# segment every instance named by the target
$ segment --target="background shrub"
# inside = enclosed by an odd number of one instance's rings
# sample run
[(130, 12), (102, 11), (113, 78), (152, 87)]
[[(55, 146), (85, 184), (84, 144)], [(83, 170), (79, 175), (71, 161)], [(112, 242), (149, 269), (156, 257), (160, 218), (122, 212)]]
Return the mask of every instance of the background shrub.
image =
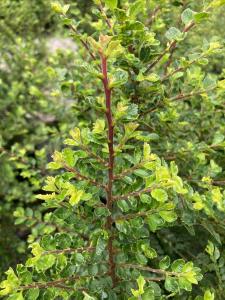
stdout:
[[(65, 93), (66, 83), (61, 87), (61, 82), (65, 80), (72, 66), (70, 62), (74, 59), (76, 46), (72, 39), (65, 38), (61, 31), (61, 27), (56, 20), (50, 6), (50, 1), (25, 0), (17, 1), (7, 1), (0, 2), (0, 43), (1, 47), (0, 74), (1, 81), (0, 96), (1, 100), (0, 105), (1, 118), (0, 123), (0, 145), (1, 149), (0, 166), (0, 184), (1, 196), (0, 217), (1, 221), (0, 232), (0, 251), (2, 258), (0, 265), (1, 274), (7, 267), (22, 259), (26, 248), (24, 243), (29, 232), (23, 224), (23, 219), (17, 220), (17, 225), (15, 229), (13, 213), (18, 206), (19, 210), (29, 208), (39, 212), (39, 202), (35, 199), (35, 195), (41, 188), (46, 172), (45, 167), (52, 153), (61, 143), (64, 133), (68, 131), (76, 117), (69, 93)], [(74, 13), (80, 17), (85, 14), (85, 6), (82, 0), (74, 5)], [(33, 223), (30, 219), (33, 229)]]

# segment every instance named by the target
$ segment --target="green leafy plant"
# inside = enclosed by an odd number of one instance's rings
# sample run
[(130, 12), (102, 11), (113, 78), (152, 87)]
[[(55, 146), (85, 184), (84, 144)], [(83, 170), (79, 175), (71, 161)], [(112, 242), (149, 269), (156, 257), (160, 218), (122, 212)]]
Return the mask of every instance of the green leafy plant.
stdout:
[[(151, 1), (96, 1), (96, 14), (100, 19), (92, 24), (96, 31), (88, 37), (72, 19), (69, 4), (52, 3), (52, 8), (60, 15), (63, 23), (81, 43), (84, 50), (80, 50), (80, 55), (91, 58), (85, 64), (82, 57), (75, 62), (84, 76), (80, 80), (87, 92), (82, 98), (85, 115), (76, 127), (70, 130), (70, 136), (65, 139), (63, 151), (56, 151), (48, 167), (53, 170), (60, 170), (56, 176), (47, 177), (44, 193), (36, 196), (45, 202), (43, 206), (47, 212), (44, 218), (30, 210), (18, 209), (14, 215), (23, 222), (44, 223), (43, 231), (34, 237), (31, 245), (32, 253), (24, 265), (18, 265), (16, 271), (10, 268), (6, 273), (7, 277), (1, 284), (1, 295), (14, 299), (166, 299), (215, 299), (222, 299), (223, 265), (218, 247), (222, 247), (221, 237), (223, 233), (224, 193), (220, 186), (222, 169), (217, 162), (221, 154), (216, 148), (224, 150), (224, 136), (215, 125), (220, 117), (217, 113), (210, 122), (206, 119), (220, 106), (224, 92), (224, 80), (217, 81), (216, 76), (207, 74), (204, 70), (210, 56), (221, 52), (223, 45), (219, 40), (204, 41), (203, 46), (188, 52), (178, 48), (180, 44), (186, 42), (187, 34), (210, 18), (212, 10), (225, 4), (222, 0), (206, 1), (201, 9), (191, 0), (188, 8), (182, 7), (181, 18), (182, 30), (173, 25), (167, 30), (162, 30), (167, 24), (167, 20), (176, 13), (180, 1), (175, 1), (173, 10), (170, 1)], [(209, 285), (206, 277), (212, 272), (220, 282)], [(200, 268), (207, 259), (214, 264), (203, 273)], [(196, 241), (195, 234), (202, 234), (202, 241)], [(156, 17), (158, 10), (166, 19)], [(213, 128), (217, 128), (217, 133), (208, 132)], [(203, 131), (198, 125), (204, 123)], [(69, 81), (65, 81), (64, 86), (68, 87)], [(215, 242), (208, 242), (209, 237)], [(81, 118), (78, 111), (77, 120)], [(198, 174), (193, 178), (190, 174)]]

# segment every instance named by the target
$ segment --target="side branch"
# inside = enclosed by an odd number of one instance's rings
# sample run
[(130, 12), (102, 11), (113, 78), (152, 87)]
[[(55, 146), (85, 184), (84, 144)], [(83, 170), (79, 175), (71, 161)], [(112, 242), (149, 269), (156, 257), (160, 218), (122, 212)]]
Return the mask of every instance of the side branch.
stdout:
[(205, 90), (195, 91), (190, 93), (184, 94), (182, 94), (182, 93), (176, 96), (169, 99), (169, 101), (177, 101), (190, 98), (190, 97), (200, 95), (211, 91), (215, 89), (215, 87), (210, 89)]
[(193, 60), (186, 65), (188, 66), (183, 67), (179, 67), (177, 68), (173, 71), (169, 73), (164, 75), (164, 77), (162, 77), (161, 82), (163, 82), (174, 75), (175, 74), (179, 72), (185, 71), (186, 69), (195, 63), (198, 59), (203, 58), (204, 58), (204, 54), (202, 55), (196, 59)]
[(59, 249), (54, 250), (46, 251), (43, 253), (44, 255), (53, 254), (67, 254), (74, 253), (91, 252), (95, 250), (95, 247), (88, 247), (86, 248), (75, 248), (77, 249), (69, 248), (64, 249), (60, 250), (62, 249), (57, 250)]
[(160, 12), (161, 8), (162, 7), (159, 6), (155, 7), (155, 8), (150, 16), (149, 21), (148, 19), (147, 25), (150, 27), (156, 18), (157, 14)]
[[(84, 40), (81, 35), (78, 31), (76, 27), (74, 25), (70, 24), (68, 25), (72, 32), (76, 34), (79, 38), (80, 41), (83, 46), (87, 51), (90, 56), (94, 61), (96, 60), (96, 56), (95, 55), (91, 50), (87, 41)], [(64, 14), (61, 15), (65, 18), (68, 17)], [(99, 68), (100, 70), (100, 67)]]
[(91, 184), (100, 188), (106, 189), (107, 188), (104, 184), (100, 183), (99, 183), (93, 179), (90, 178), (86, 176), (81, 174), (79, 171), (74, 168), (64, 165), (64, 168), (68, 171), (75, 174), (76, 178), (82, 180), (89, 182)]
[(114, 196), (113, 199), (114, 201), (125, 200), (129, 199), (131, 197), (137, 197), (141, 195), (143, 193), (149, 193), (155, 188), (157, 187), (152, 187), (150, 188), (145, 188), (141, 190), (129, 193), (125, 195), (118, 196)]
[[(46, 289), (50, 287), (59, 287), (63, 289), (71, 289), (71, 287), (65, 286), (64, 287), (63, 283), (70, 282), (77, 280), (84, 279), (88, 279), (98, 277), (96, 276), (82, 276), (76, 275), (78, 276), (72, 276), (55, 280), (54, 281), (44, 282), (36, 282), (25, 286), (21, 286), (20, 289), (21, 290), (25, 290), (37, 288), (40, 289)], [(73, 290), (86, 290), (81, 288), (77, 287), (79, 288), (73, 288)]]
[(94, 158), (100, 163), (106, 167), (108, 166), (107, 162), (98, 155), (92, 151), (86, 146), (82, 144), (83, 145), (79, 145), (80, 148), (85, 151), (92, 157)]
[(77, 30), (75, 26), (71, 25), (69, 25), (70, 29), (77, 35), (78, 35), (80, 40), (82, 44), (89, 54), (90, 56), (93, 60), (96, 60), (96, 57), (93, 52), (91, 52), (89, 45), (81, 36), (79, 32)]
[(113, 31), (111, 23), (108, 17), (107, 16), (103, 6), (102, 1), (100, 1), (100, 5), (98, 7), (99, 11), (102, 15), (105, 20), (106, 23), (109, 29), (112, 30), (113, 33)]
[[(151, 63), (153, 64), (150, 64), (146, 71), (147, 74), (158, 62), (160, 62), (163, 57), (168, 53), (170, 53), (174, 51), (177, 45), (177, 41), (175, 40), (173, 41), (169, 44), (169, 45), (159, 56), (156, 60)], [(188, 26), (184, 27), (183, 31), (181, 32), (186, 33), (192, 29), (195, 25), (194, 21), (193, 23), (192, 21)]]
[(114, 180), (119, 180), (121, 179), (128, 174), (130, 174), (134, 171), (140, 168), (145, 162), (144, 162), (137, 164), (132, 167), (128, 169), (126, 169), (119, 174), (115, 176), (114, 175)]
[(152, 273), (168, 275), (172, 276), (176, 276), (179, 274), (175, 272), (171, 272), (160, 269), (156, 269), (146, 266), (139, 265), (133, 264), (121, 264), (118, 266), (124, 267), (136, 269), (146, 271), (148, 271)]
[(141, 212), (130, 214), (119, 216), (113, 219), (116, 221), (127, 220), (133, 219), (139, 217), (145, 217), (154, 212), (155, 211), (152, 210), (148, 211)]
[[(184, 100), (188, 99), (192, 97), (213, 91), (216, 87), (213, 87), (213, 88), (205, 90), (195, 91), (193, 91), (189, 93), (181, 93), (176, 96), (172, 97), (173, 98), (168, 99), (168, 102), (172, 102)], [(149, 113), (153, 112), (159, 109), (159, 108), (165, 106), (162, 104), (154, 107), (139, 114), (143, 116)]]
[(33, 221), (35, 221), (35, 225), (39, 225), (40, 224), (48, 226), (52, 226), (53, 227), (59, 232), (66, 232), (72, 235), (73, 233), (73, 235), (81, 237), (83, 240), (88, 241), (89, 241), (89, 237), (82, 233), (78, 232), (74, 232), (74, 230), (66, 227), (62, 227), (61, 225), (54, 223), (44, 221), (40, 220), (37, 218), (33, 216), (31, 217), (26, 216), (26, 220)]
[(137, 212), (139, 213), (133, 213), (125, 215), (122, 215), (114, 218), (115, 223), (116, 221), (127, 220), (133, 219), (139, 217), (146, 217), (155, 213), (157, 213), (161, 211), (163, 211), (163, 209), (150, 209), (152, 210)]

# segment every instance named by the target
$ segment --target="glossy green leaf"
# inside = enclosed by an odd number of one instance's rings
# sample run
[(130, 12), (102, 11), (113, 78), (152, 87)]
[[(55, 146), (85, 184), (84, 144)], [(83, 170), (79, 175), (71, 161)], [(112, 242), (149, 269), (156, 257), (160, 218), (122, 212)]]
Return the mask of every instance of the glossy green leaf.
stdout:
[(159, 263), (159, 265), (160, 269), (164, 269), (165, 270), (169, 268), (170, 264), (170, 257), (169, 256), (165, 256)]
[(178, 280), (174, 277), (167, 277), (165, 281), (165, 289), (170, 292), (177, 292), (179, 288)]

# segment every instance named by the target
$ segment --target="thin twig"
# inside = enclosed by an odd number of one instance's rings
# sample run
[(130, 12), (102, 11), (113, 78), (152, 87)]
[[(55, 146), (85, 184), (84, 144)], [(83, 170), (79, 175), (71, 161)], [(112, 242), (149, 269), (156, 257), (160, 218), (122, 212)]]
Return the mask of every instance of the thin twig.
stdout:
[(90, 49), (89, 44), (82, 38), (80, 33), (77, 30), (71, 23), (69, 26), (74, 33), (79, 36), (79, 38), (82, 44), (89, 54), (93, 60), (96, 60), (96, 56), (94, 54)]
[(103, 159), (98, 155), (89, 149), (86, 145), (82, 144), (78, 146), (80, 147), (80, 148), (88, 153), (91, 157), (95, 158), (98, 162), (102, 164), (106, 167), (108, 166), (106, 161)]
[(41, 224), (49, 226), (51, 226), (55, 227), (56, 230), (58, 230), (58, 232), (65, 232), (76, 235), (82, 238), (86, 241), (90, 240), (89, 239), (89, 237), (82, 233), (76, 232), (75, 233), (74, 229), (70, 229), (67, 227), (63, 227), (57, 224), (49, 222), (47, 222), (40, 220), (39, 219), (34, 217), (35, 216), (30, 217), (26, 216), (26, 220), (31, 221), (35, 221), (36, 223), (36, 225)]
[(184, 94), (182, 93), (176, 96), (169, 99), (169, 101), (177, 101), (189, 98), (193, 96), (200, 95), (211, 91), (215, 89), (215, 87), (213, 88), (205, 90), (195, 91), (194, 91), (190, 93)]
[(106, 14), (105, 9), (104, 11), (104, 7), (102, 1), (100, 1), (100, 5), (98, 7), (99, 10), (105, 20), (106, 23), (108, 27), (112, 32), (113, 34), (113, 29), (110, 21), (107, 15)]
[(114, 176), (114, 180), (119, 180), (123, 178), (128, 174), (132, 173), (134, 171), (143, 166), (144, 163), (146, 163), (146, 162), (142, 162), (138, 164), (137, 164), (130, 168), (126, 169), (119, 174)]
[(90, 178), (86, 176), (81, 174), (79, 171), (74, 168), (70, 167), (66, 165), (64, 165), (64, 168), (68, 171), (75, 174), (76, 178), (82, 180), (89, 182), (91, 184), (100, 188), (106, 189), (107, 188), (105, 184), (99, 183), (93, 179)]
[[(64, 283), (71, 281), (83, 279), (97, 278), (98, 276), (90, 276), (74, 275), (76, 276), (65, 277), (67, 278), (62, 278), (55, 280), (47, 282), (37, 282), (23, 286), (20, 287), (19, 290), (25, 290), (37, 288), (40, 289), (45, 289), (51, 287), (61, 287), (63, 290), (65, 287), (63, 284)], [(79, 287), (77, 288), (72, 289), (75, 290), (80, 290), (78, 289), (87, 290)], [(66, 289), (67, 289), (70, 287), (66, 286)], [(105, 274), (100, 274), (100, 275), (101, 276)]]
[[(173, 55), (176, 49), (176, 47), (175, 47), (169, 52), (171, 52), (168, 60), (165, 65), (164, 75), (165, 74), (166, 76), (167, 72), (167, 71), (173, 60)], [(182, 19), (181, 14), (179, 20), (178, 18), (177, 26), (179, 26), (182, 21)], [(182, 7), (182, 11), (184, 11), (184, 10), (187, 5), (187, 2), (186, 4), (184, 0)]]
[(148, 211), (145, 211), (131, 214), (123, 215), (116, 217), (114, 219), (115, 223), (117, 221), (124, 220), (128, 220), (133, 219), (139, 217), (145, 217), (153, 214), (158, 213), (165, 210), (164, 209), (164, 208), (160, 209), (152, 209)]
[(68, 254), (76, 252), (79, 253), (87, 252), (91, 252), (95, 250), (95, 247), (89, 247), (85, 248), (73, 248), (59, 249), (46, 251), (42, 254), (44, 255), (53, 254)]
[(177, 68), (173, 71), (167, 74), (163, 77), (162, 76), (161, 82), (162, 82), (166, 80), (170, 77), (177, 73), (185, 70), (193, 64), (198, 60), (202, 58), (204, 58), (205, 55), (204, 54), (200, 55), (197, 59), (195, 59), (190, 62), (184, 67), (179, 67)]
[(128, 220), (133, 219), (139, 217), (145, 217), (149, 215), (150, 214), (154, 213), (155, 210), (149, 210), (151, 211), (147, 211), (135, 213), (132, 214), (122, 215), (115, 218), (114, 219), (115, 223), (117, 221)]
[(155, 186), (150, 188), (145, 188), (141, 190), (133, 192), (123, 195), (119, 196), (118, 194), (118, 196), (114, 196), (113, 199), (115, 201), (122, 200), (126, 200), (130, 198), (131, 197), (137, 197), (141, 195), (143, 193), (149, 193), (155, 188), (156, 188)]
[(36, 282), (25, 286), (21, 286), (20, 289), (23, 290), (33, 289), (36, 288), (43, 289), (51, 287), (57, 286), (64, 283), (69, 281), (73, 281), (77, 279), (77, 280), (85, 278), (90, 278), (90, 276), (70, 276), (72, 277), (68, 277), (59, 279), (53, 281), (45, 282)]
[(178, 273), (174, 272), (170, 272), (165, 270), (160, 269), (156, 269), (146, 266), (134, 264), (119, 264), (118, 266), (130, 268), (137, 269), (145, 271), (150, 271), (148, 272), (159, 274), (163, 274), (173, 276), (177, 276)]
[(159, 6), (155, 7), (155, 8), (150, 16), (149, 21), (148, 19), (147, 25), (150, 27), (154, 21), (157, 15), (161, 9), (161, 8), (162, 7)]
[[(169, 99), (168, 98), (168, 102), (178, 101), (183, 100), (190, 98), (194, 96), (200, 95), (211, 91), (215, 89), (217, 87), (213, 87), (213, 88), (205, 90), (196, 91), (192, 91), (194, 92), (183, 94), (185, 93), (180, 93), (180, 94)], [(161, 105), (156, 106), (150, 109), (140, 113), (141, 116), (143, 116), (149, 113), (153, 112), (157, 110), (161, 107), (163, 107), (162, 103)]]
[[(169, 44), (169, 45), (159, 56), (155, 61), (153, 61), (147, 69), (145, 73), (148, 73), (157, 63), (161, 61), (161, 60), (166, 54), (171, 52), (175, 47), (176, 49), (177, 43), (177, 41), (175, 40), (173, 41)], [(193, 22), (191, 22), (188, 26), (184, 27), (183, 31), (181, 32), (186, 33), (189, 31), (189, 30), (195, 26), (195, 23)]]

